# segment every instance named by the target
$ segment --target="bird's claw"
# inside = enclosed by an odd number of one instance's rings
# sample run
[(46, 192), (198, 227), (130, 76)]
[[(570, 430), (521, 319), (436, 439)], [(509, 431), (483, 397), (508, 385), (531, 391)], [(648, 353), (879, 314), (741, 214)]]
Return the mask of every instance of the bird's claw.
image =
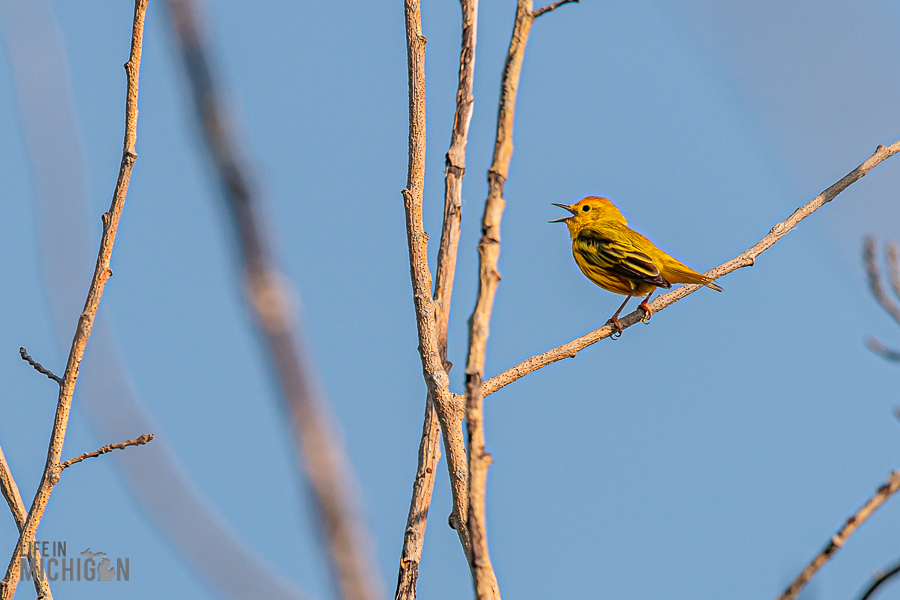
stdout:
[(614, 340), (618, 339), (623, 334), (623, 329), (620, 322), (618, 318), (614, 317), (607, 321), (607, 325), (611, 324), (615, 327), (616, 331), (610, 335), (610, 339)]
[(649, 324), (653, 314), (652, 310), (645, 304), (638, 305), (645, 312), (645, 316), (640, 321), (645, 324)]

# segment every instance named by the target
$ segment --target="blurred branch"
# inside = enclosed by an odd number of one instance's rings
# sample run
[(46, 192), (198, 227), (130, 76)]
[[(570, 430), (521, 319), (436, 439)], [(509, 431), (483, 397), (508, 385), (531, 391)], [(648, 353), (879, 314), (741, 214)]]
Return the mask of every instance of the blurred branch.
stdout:
[[(878, 302), (887, 313), (892, 316), (897, 323), (900, 324), (900, 306), (889, 297), (884, 290), (881, 284), (881, 277), (877, 262), (877, 246), (874, 237), (866, 236), (864, 246), (864, 260), (867, 272), (869, 285), (873, 295)], [(896, 262), (896, 253), (894, 257)]]
[(801, 572), (797, 577), (776, 600), (794, 600), (805, 585), (826, 562), (842, 547), (851, 534), (900, 488), (900, 472), (892, 471), (888, 477), (886, 483), (879, 487), (875, 494), (853, 515), (848, 518), (843, 526), (829, 541), (822, 550)]
[(876, 354), (890, 361), (900, 361), (900, 351), (895, 350), (888, 347), (875, 338), (871, 337), (866, 340), (866, 344), (869, 349)]
[(490, 561), (486, 533), (486, 507), (485, 494), (487, 471), (492, 459), (485, 449), (482, 382), (487, 341), (494, 300), (500, 277), (497, 267), (499, 257), (501, 220), (505, 204), (503, 193), (513, 150), (512, 137), (517, 93), (525, 49), (532, 26), (536, 17), (566, 2), (560, 2), (534, 12), (531, 0), (518, 0), (514, 26), (503, 72), (493, 159), (488, 174), (489, 190), (482, 219), (482, 236), (478, 245), (479, 261), (479, 282), (476, 303), (469, 321), (469, 333), (466, 375), (466, 416), (469, 456), (469, 499), (468, 522), (470, 537), (469, 561), (477, 600), (500, 597), (498, 584)]
[(892, 288), (896, 296), (900, 299), (900, 259), (898, 247), (895, 242), (888, 242), (887, 247), (886, 254)]
[[(0, 491), (7, 502), (19, 532), (21, 534), (25, 526), (27, 515), (20, 493), (11, 473), (9, 466), (1, 449), (0, 450)], [(43, 600), (52, 600), (52, 595), (41, 562), (41, 557), (35, 544), (30, 544), (29, 559), (31, 563), (31, 570), (34, 576), (33, 581), (37, 596)]]
[(24, 347), (20, 347), (19, 350), (20, 357), (40, 373), (46, 376), (60, 385), (62, 386), (63, 380), (31, 357), (26, 351)]
[(886, 583), (900, 572), (900, 561), (897, 561), (886, 571), (876, 573), (873, 578), (870, 584), (865, 591), (860, 597), (859, 600), (868, 600), (880, 586)]
[(293, 333), (294, 325), (282, 277), (270, 253), (266, 231), (260, 215), (261, 201), (240, 159), (240, 155), (200, 32), (197, 16), (189, 0), (168, 0), (190, 86), (199, 125), (219, 178), (224, 200), (237, 237), (249, 307), (261, 335), (286, 408), (292, 420), (298, 452), (304, 463), (330, 560), (331, 569), (341, 596), (349, 600), (368, 600), (376, 598), (381, 587), (368, 552), (365, 531), (349, 495), (347, 481), (352, 480), (352, 470), (341, 445), (330, 431), (330, 419), (324, 400), (316, 394), (312, 380), (313, 370), (303, 351), (301, 342)]
[(78, 456), (60, 463), (59, 467), (61, 471), (75, 464), (83, 461), (88, 458), (97, 457), (117, 449), (123, 449), (130, 446), (138, 446), (143, 445), (154, 439), (154, 434), (143, 434), (137, 438), (124, 441), (125, 442), (108, 444), (94, 451), (84, 453)]
[[(437, 267), (433, 298), (436, 332), (439, 354), (444, 371), (448, 374), (452, 365), (447, 359), (449, 312), (456, 265), (460, 232), (462, 183), (465, 172), (465, 153), (468, 132), (474, 108), (473, 85), (477, 27), (478, 0), (460, 0), (462, 33), (460, 56), (459, 79), (450, 147), (445, 158), (444, 216), (437, 261)], [(433, 491), (435, 469), (440, 458), (440, 437), (439, 418), (430, 392), (426, 400), (425, 420), (418, 455), (417, 471), (404, 538), (395, 599), (414, 600), (428, 512)], [(449, 523), (457, 530), (464, 551), (468, 542), (460, 508), (466, 481), (453, 476), (453, 468), (464, 477), (464, 462), (447, 463), (451, 471), (451, 481), (458, 483), (452, 487), (455, 500)], [(458, 432), (461, 424), (445, 417), (445, 421)], [(453, 458), (464, 458), (464, 452), (458, 446)]]
[(73, 394), (85, 348), (90, 335), (105, 285), (111, 275), (110, 260), (119, 221), (126, 198), (132, 169), (137, 157), (135, 149), (138, 108), (138, 89), (144, 20), (148, 0), (135, 0), (130, 57), (124, 66), (127, 78), (127, 92), (125, 114), (125, 131), (122, 156), (119, 173), (110, 208), (102, 217), (103, 229), (98, 256), (84, 308), (79, 318), (59, 392), (58, 403), (45, 466), (39, 486), (13, 553), (3, 581), (0, 585), (0, 599), (12, 600), (20, 574), (20, 559), (24, 545), (33, 542), (36, 530), (45, 510), (50, 495), (60, 476), (60, 459), (66, 432)]
[[(744, 267), (755, 265), (756, 258), (782, 238), (805, 218), (821, 208), (883, 161), (900, 151), (900, 141), (886, 147), (879, 145), (871, 156), (845, 176), (806, 204), (796, 210), (785, 220), (777, 224), (756, 244), (736, 257), (708, 271), (706, 275), (715, 279)], [(491, 394), (530, 373), (560, 360), (574, 357), (582, 350), (610, 336), (616, 330), (611, 326), (606, 325), (567, 343), (532, 357), (485, 381), (482, 387), (484, 396)], [(659, 297), (648, 305), (655, 314), (701, 288), (697, 285), (684, 285)], [(641, 321), (645, 314), (640, 308), (620, 319), (623, 328), (627, 328)], [(456, 398), (457, 403), (462, 399)]]
[[(873, 236), (869, 235), (865, 237), (863, 256), (871, 292), (883, 309), (900, 325), (900, 306), (891, 299), (885, 291), (881, 283), (881, 275), (878, 267), (877, 254), (877, 245)], [(898, 265), (898, 250), (896, 244), (891, 243), (887, 245), (886, 255), (892, 287), (895, 294), (900, 298), (900, 265)], [(889, 361), (900, 361), (900, 351), (889, 348), (875, 338), (868, 338), (866, 343), (870, 350)]]

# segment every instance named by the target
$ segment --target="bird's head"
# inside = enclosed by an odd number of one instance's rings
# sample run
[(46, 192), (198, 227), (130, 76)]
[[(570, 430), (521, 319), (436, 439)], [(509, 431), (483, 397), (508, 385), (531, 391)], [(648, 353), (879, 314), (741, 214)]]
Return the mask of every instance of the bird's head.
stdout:
[(623, 225), (627, 223), (621, 212), (608, 199), (599, 197), (587, 197), (576, 203), (569, 205), (554, 203), (552, 204), (570, 212), (571, 216), (549, 221), (551, 223), (564, 222), (573, 236), (586, 225), (600, 221), (610, 221), (619, 223)]

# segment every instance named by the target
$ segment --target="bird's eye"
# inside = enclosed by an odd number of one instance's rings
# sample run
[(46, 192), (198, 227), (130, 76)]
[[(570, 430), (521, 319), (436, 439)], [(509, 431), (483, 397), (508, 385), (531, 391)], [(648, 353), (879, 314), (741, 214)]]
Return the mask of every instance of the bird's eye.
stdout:
[(591, 207), (588, 205), (584, 205), (582, 209), (583, 212), (587, 212), (590, 211)]

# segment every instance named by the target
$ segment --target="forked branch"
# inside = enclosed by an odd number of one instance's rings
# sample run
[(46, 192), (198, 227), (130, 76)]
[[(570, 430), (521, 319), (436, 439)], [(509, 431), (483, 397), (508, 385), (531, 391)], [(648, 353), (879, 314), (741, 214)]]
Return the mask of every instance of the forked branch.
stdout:
[(426, 139), (424, 59), (426, 40), (422, 32), (419, 0), (405, 0), (405, 15), (408, 67), (409, 105), (409, 154), (407, 188), (402, 190), (410, 264), (410, 271), (417, 328), (418, 347), (428, 394), (433, 403), (440, 422), (454, 502), (454, 510), (450, 518), (450, 524), (455, 527), (462, 544), (467, 547), (468, 535), (459, 507), (465, 501), (466, 487), (465, 449), (461, 428), (462, 414), (453, 410), (452, 395), (449, 390), (449, 379), (443, 363), (437, 332), (436, 312), (432, 295), (432, 279), (427, 260), (428, 235), (424, 231), (422, 214)]
[[(0, 451), (0, 490), (9, 507), (20, 535), (25, 526), (27, 513), (16, 483), (1, 448)], [(45, 600), (52, 600), (52, 595), (41, 562), (41, 556), (36, 544), (31, 544), (29, 555), (35, 590), (38, 597)]]
[(793, 600), (812, 577), (843, 545), (851, 534), (900, 488), (900, 472), (892, 471), (887, 480), (865, 504), (854, 514), (850, 516), (834, 536), (827, 542), (825, 546), (801, 572), (782, 594), (776, 600)]
[[(462, 181), (465, 173), (465, 153), (468, 132), (474, 106), (473, 89), (478, 0), (460, 0), (462, 20), (459, 80), (451, 142), (445, 161), (444, 215), (438, 255), (433, 298), (438, 349), (444, 370), (447, 374), (452, 366), (447, 359), (447, 348), (449, 313), (456, 265), (460, 230)], [(431, 393), (427, 393), (425, 419), (419, 448), (417, 469), (404, 537), (395, 600), (414, 600), (416, 593), (416, 583), (437, 465), (440, 458), (440, 421)], [(451, 473), (454, 507), (449, 519), (451, 526), (456, 529), (465, 553), (468, 542), (464, 508), (460, 511), (466, 492), (464, 450), (457, 444), (456, 449), (448, 463)], [(456, 431), (459, 441), (461, 422), (444, 416), (444, 422)]]

